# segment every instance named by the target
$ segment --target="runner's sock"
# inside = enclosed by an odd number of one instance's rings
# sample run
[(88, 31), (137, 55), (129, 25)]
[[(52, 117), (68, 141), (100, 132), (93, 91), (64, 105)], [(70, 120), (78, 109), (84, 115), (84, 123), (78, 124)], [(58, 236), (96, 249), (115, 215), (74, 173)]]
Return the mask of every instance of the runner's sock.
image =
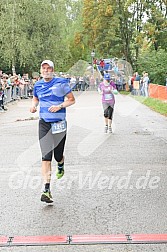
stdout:
[(64, 167), (64, 161), (63, 163), (59, 164), (61, 163), (58, 163), (58, 168), (61, 169)]
[(45, 192), (49, 192), (50, 190), (50, 183), (46, 183), (45, 186)]

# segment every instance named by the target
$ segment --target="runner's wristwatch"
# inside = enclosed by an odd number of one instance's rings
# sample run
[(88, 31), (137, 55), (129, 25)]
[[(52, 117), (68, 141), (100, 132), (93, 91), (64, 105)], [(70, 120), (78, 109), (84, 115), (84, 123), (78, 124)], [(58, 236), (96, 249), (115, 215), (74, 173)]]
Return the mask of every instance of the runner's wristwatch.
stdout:
[(61, 105), (60, 103), (59, 108), (62, 109), (63, 107), (62, 103)]

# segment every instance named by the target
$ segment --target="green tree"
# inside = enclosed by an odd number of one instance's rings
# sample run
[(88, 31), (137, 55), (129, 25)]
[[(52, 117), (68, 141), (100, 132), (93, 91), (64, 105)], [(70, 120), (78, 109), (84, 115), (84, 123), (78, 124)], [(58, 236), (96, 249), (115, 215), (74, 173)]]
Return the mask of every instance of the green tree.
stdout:
[(140, 74), (141, 72), (147, 71), (149, 74), (150, 79), (152, 83), (163, 85), (165, 85), (166, 72), (167, 60), (167, 53), (165, 50), (161, 49), (160, 48), (157, 52), (154, 50), (149, 50), (142, 53), (139, 57), (137, 61), (137, 68)]
[(58, 1), (54, 0), (50, 1), (30, 0), (10, 0), (2, 2), (0, 10), (0, 19), (1, 25), (0, 44), (1, 42), (0, 55), (1, 61), (4, 65), (0, 68), (8, 66), (11, 70), (12, 65), (15, 65), (17, 69), (27, 69), (31, 71), (38, 68), (40, 62), (45, 58), (49, 58), (55, 61), (57, 67), (61, 69), (70, 54), (66, 39), (66, 35), (68, 31), (67, 26), (68, 21), (67, 10), (68, 6), (66, 1)]

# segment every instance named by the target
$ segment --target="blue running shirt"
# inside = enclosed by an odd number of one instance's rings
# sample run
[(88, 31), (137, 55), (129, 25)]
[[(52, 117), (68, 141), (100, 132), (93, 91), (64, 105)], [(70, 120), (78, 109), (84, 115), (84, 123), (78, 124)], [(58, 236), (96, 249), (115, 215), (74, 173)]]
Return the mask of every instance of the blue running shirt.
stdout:
[(71, 92), (71, 89), (68, 84), (68, 80), (64, 78), (53, 78), (50, 82), (46, 82), (42, 79), (36, 82), (34, 86), (34, 90), (33, 92), (34, 96), (38, 98), (40, 107), (40, 118), (41, 118), (46, 122), (57, 122), (65, 119), (66, 117), (66, 110), (67, 109), (63, 108), (55, 113), (48, 111), (49, 107), (53, 105), (58, 105), (65, 101), (64, 100), (64, 99), (67, 94)]

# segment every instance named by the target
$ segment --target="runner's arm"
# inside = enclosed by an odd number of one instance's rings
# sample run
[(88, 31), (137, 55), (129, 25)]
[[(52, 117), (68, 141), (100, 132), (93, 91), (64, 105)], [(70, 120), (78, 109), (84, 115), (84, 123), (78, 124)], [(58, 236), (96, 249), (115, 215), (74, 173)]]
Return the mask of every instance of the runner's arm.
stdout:
[(66, 95), (66, 97), (65, 101), (58, 105), (52, 105), (48, 110), (51, 112), (57, 112), (57, 111), (62, 109), (63, 108), (69, 107), (70, 106), (75, 103), (75, 99), (72, 92), (70, 92), (70, 93)]
[(37, 111), (37, 107), (39, 103), (39, 101), (37, 97), (33, 96), (32, 100), (32, 104), (30, 110), (31, 113), (35, 113)]
[(68, 107), (74, 104), (75, 103), (75, 99), (73, 93), (71, 92), (67, 94), (66, 97), (65, 101), (63, 103), (59, 104), (64, 108)]
[(98, 92), (101, 96), (102, 94), (102, 89), (101, 91), (100, 87), (98, 87)]

